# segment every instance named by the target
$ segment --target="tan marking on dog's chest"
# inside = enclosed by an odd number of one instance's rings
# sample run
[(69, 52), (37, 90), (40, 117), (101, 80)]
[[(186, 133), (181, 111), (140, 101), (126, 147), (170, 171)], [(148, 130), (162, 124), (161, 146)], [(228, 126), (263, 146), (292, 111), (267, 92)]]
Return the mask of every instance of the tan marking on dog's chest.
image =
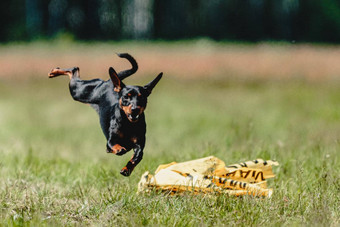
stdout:
[(132, 137), (131, 140), (135, 145), (138, 141), (138, 138), (136, 137)]
[(123, 138), (124, 137), (124, 133), (120, 131), (117, 132), (117, 133), (119, 137), (119, 138)]

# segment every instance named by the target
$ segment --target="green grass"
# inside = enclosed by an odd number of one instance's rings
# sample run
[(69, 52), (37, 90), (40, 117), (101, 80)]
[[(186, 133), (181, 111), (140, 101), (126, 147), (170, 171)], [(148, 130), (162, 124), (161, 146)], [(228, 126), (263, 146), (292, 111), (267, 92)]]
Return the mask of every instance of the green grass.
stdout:
[[(119, 171), (129, 159), (132, 153), (120, 157), (105, 153), (105, 139), (101, 131), (96, 113), (89, 106), (73, 101), (69, 94), (67, 78), (47, 79), (36, 79), (22, 81), (11, 79), (0, 80), (0, 225), (67, 225), (80, 224), (125, 226), (148, 225), (180, 226), (249, 225), (340, 225), (340, 84), (329, 82), (314, 83), (290, 80), (282, 81), (241, 81), (221, 77), (217, 80), (197, 79), (176, 79), (165, 72), (165, 76), (150, 97), (146, 114), (148, 129), (144, 159), (129, 178), (120, 175)], [(276, 160), (281, 164), (273, 170), (278, 176), (268, 184), (275, 190), (271, 199), (264, 199), (249, 197), (237, 198), (225, 196), (203, 196), (186, 195), (173, 197), (156, 193), (136, 195), (137, 184), (142, 174), (147, 170), (154, 171), (159, 164), (175, 161), (179, 162), (203, 157), (213, 155), (230, 164), (259, 158)], [(147, 78), (136, 78), (127, 79), (127, 83), (148, 83)]]

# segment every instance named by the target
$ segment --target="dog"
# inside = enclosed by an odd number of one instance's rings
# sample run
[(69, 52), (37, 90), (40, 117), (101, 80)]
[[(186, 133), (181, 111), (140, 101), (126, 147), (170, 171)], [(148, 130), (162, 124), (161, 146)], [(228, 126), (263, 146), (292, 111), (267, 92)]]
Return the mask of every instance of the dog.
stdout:
[(143, 158), (143, 152), (145, 144), (146, 125), (144, 111), (147, 105), (147, 100), (153, 89), (161, 79), (163, 74), (162, 72), (153, 80), (144, 86), (135, 86), (125, 85), (122, 80), (135, 73), (138, 69), (137, 61), (130, 55), (126, 53), (122, 54), (118, 54), (119, 57), (127, 59), (133, 68), (117, 73), (111, 66), (109, 69), (110, 80), (105, 81), (100, 79), (86, 80), (81, 80), (78, 67), (63, 69), (58, 67), (51, 70), (48, 78), (52, 78), (63, 75), (69, 76), (70, 80), (69, 87), (70, 93), (74, 100), (91, 105), (95, 109), (99, 116), (101, 128), (107, 140), (106, 149), (108, 153), (112, 153), (120, 156), (133, 149), (134, 153), (132, 157), (128, 162), (126, 166), (121, 169), (120, 173), (124, 176), (129, 176), (134, 169)]

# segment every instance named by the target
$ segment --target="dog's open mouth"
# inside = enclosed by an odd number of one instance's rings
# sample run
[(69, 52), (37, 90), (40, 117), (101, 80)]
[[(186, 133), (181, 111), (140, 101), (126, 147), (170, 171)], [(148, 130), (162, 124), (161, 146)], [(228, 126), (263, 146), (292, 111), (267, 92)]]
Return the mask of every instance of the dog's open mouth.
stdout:
[(131, 122), (135, 122), (138, 121), (138, 120), (140, 116), (139, 114), (135, 115), (136, 114), (130, 114), (129, 113), (128, 118)]

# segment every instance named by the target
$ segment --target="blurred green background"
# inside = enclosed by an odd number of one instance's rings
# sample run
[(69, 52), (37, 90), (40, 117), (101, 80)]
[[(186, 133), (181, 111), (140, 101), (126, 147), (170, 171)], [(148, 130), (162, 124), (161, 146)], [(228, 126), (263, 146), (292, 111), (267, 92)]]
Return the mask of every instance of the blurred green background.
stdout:
[[(141, 225), (161, 226), (284, 225), (308, 225), (339, 226), (340, 220), (340, 63), (340, 0), (187, 0), (96, 0), (49, 0), (2, 0), (0, 6), (0, 226), (12, 225), (16, 226), (65, 225), (132, 226)], [(127, 51), (140, 63), (138, 72), (125, 80), (126, 84), (144, 85), (162, 71), (164, 76), (151, 95), (146, 111), (147, 138), (144, 158), (128, 179), (118, 173), (130, 158), (131, 153), (120, 157), (105, 153), (105, 138), (101, 131), (97, 114), (88, 106), (72, 100), (68, 88), (68, 77), (48, 79), (47, 74), (53, 68), (79, 66), (82, 79), (109, 78), (107, 70), (111, 65), (118, 71), (126, 69), (131, 65), (114, 54)], [(154, 171), (159, 164), (175, 161), (179, 162), (211, 155), (217, 156), (229, 164), (260, 158), (277, 160), (281, 165), (273, 169), (277, 176), (267, 184), (275, 191), (271, 199), (237, 198), (223, 196), (193, 196), (171, 197), (153, 192), (147, 195), (136, 195), (138, 181), (145, 171)]]

